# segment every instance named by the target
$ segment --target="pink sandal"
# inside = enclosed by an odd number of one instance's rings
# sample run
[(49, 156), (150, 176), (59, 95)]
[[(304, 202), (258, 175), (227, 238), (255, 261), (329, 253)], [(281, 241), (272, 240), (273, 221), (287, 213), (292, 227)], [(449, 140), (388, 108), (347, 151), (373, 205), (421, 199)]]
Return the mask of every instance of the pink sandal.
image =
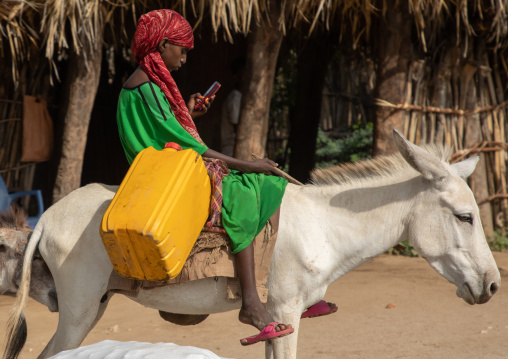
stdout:
[(338, 308), (336, 304), (327, 302), (323, 300), (313, 305), (304, 312), (301, 316), (301, 318), (309, 318), (321, 316), (330, 314), (335, 313), (338, 309)]
[(276, 332), (275, 329), (278, 325), (286, 325), (282, 323), (272, 322), (262, 329), (258, 335), (253, 336), (245, 338), (240, 340), (241, 344), (245, 346), (268, 340), (273, 339), (279, 338), (290, 334), (294, 332), (294, 328), (290, 328)]

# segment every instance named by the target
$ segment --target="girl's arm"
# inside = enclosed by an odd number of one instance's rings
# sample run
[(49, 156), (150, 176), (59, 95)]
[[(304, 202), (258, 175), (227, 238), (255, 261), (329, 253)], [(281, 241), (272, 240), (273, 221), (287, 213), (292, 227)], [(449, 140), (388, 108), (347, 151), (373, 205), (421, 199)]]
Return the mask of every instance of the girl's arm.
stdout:
[(267, 175), (275, 175), (279, 176), (281, 174), (273, 170), (279, 165), (272, 160), (266, 159), (260, 159), (252, 161), (246, 161), (231, 157), (210, 149), (207, 149), (202, 156), (212, 158), (223, 160), (228, 166), (231, 169), (237, 170), (246, 173), (263, 173)]

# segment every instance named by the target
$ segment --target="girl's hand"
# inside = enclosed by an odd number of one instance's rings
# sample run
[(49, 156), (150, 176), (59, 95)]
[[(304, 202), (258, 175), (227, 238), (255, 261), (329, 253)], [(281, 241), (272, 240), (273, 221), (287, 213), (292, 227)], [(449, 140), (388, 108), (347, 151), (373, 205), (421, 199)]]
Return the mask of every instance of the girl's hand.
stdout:
[(195, 110), (194, 108), (196, 104), (199, 100), (203, 99), (203, 97), (200, 93), (196, 93), (192, 95), (191, 95), (189, 100), (187, 104), (187, 107), (192, 118), (195, 118), (200, 116), (206, 113), (210, 107), (215, 98), (215, 96), (213, 96), (209, 99), (206, 100), (204, 104), (199, 111)]
[(253, 161), (245, 161), (243, 166), (241, 166), (245, 168), (239, 169), (245, 173), (262, 173), (268, 175), (275, 175), (280, 176), (280, 174), (273, 169), (278, 168), (278, 164), (271, 160), (266, 158), (262, 159), (258, 159)]
[(263, 159), (257, 159), (253, 161), (248, 161), (242, 160), (222, 154), (211, 149), (207, 149), (202, 155), (204, 157), (214, 158), (219, 159), (225, 162), (229, 168), (240, 171), (246, 173), (262, 173), (268, 175), (274, 175), (284, 177), (284, 173), (277, 169), (278, 164), (271, 160), (265, 158)]

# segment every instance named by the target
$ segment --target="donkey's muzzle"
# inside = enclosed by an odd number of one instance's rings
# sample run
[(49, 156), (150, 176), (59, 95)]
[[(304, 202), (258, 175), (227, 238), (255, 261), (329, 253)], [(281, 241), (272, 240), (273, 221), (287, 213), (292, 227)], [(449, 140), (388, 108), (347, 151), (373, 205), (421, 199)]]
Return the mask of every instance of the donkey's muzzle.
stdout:
[(488, 282), (483, 293), (482, 293), (476, 301), (477, 304), (483, 304), (489, 301), (494, 294), (499, 290), (500, 286), (500, 277), (499, 279), (492, 281)]
[(483, 304), (489, 301), (495, 293), (499, 290), (501, 283), (501, 278), (498, 271), (492, 273), (492, 271), (486, 273), (483, 277), (483, 285), (478, 288), (482, 292), (475, 295), (474, 291), (471, 291), (473, 295), (475, 304)]

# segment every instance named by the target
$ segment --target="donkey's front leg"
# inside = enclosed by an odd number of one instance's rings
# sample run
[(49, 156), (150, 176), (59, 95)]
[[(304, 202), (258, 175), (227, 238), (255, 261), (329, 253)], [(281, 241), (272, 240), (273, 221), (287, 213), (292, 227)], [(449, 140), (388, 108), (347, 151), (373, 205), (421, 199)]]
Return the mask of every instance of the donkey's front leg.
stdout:
[(278, 296), (270, 295), (266, 306), (274, 321), (280, 322), (286, 324), (291, 324), (294, 329), (293, 333), (287, 336), (269, 341), (265, 342), (265, 357), (268, 359), (283, 359), (296, 358), (298, 332), (301, 314), (304, 307), (302, 298), (279, 298)]
[(294, 332), (287, 336), (277, 339), (265, 342), (265, 355), (266, 359), (295, 359), (297, 351), (297, 343), (300, 320), (300, 313), (295, 313), (293, 314), (288, 314), (281, 316), (274, 316), (274, 320), (284, 323), (289, 323), (294, 327)]

